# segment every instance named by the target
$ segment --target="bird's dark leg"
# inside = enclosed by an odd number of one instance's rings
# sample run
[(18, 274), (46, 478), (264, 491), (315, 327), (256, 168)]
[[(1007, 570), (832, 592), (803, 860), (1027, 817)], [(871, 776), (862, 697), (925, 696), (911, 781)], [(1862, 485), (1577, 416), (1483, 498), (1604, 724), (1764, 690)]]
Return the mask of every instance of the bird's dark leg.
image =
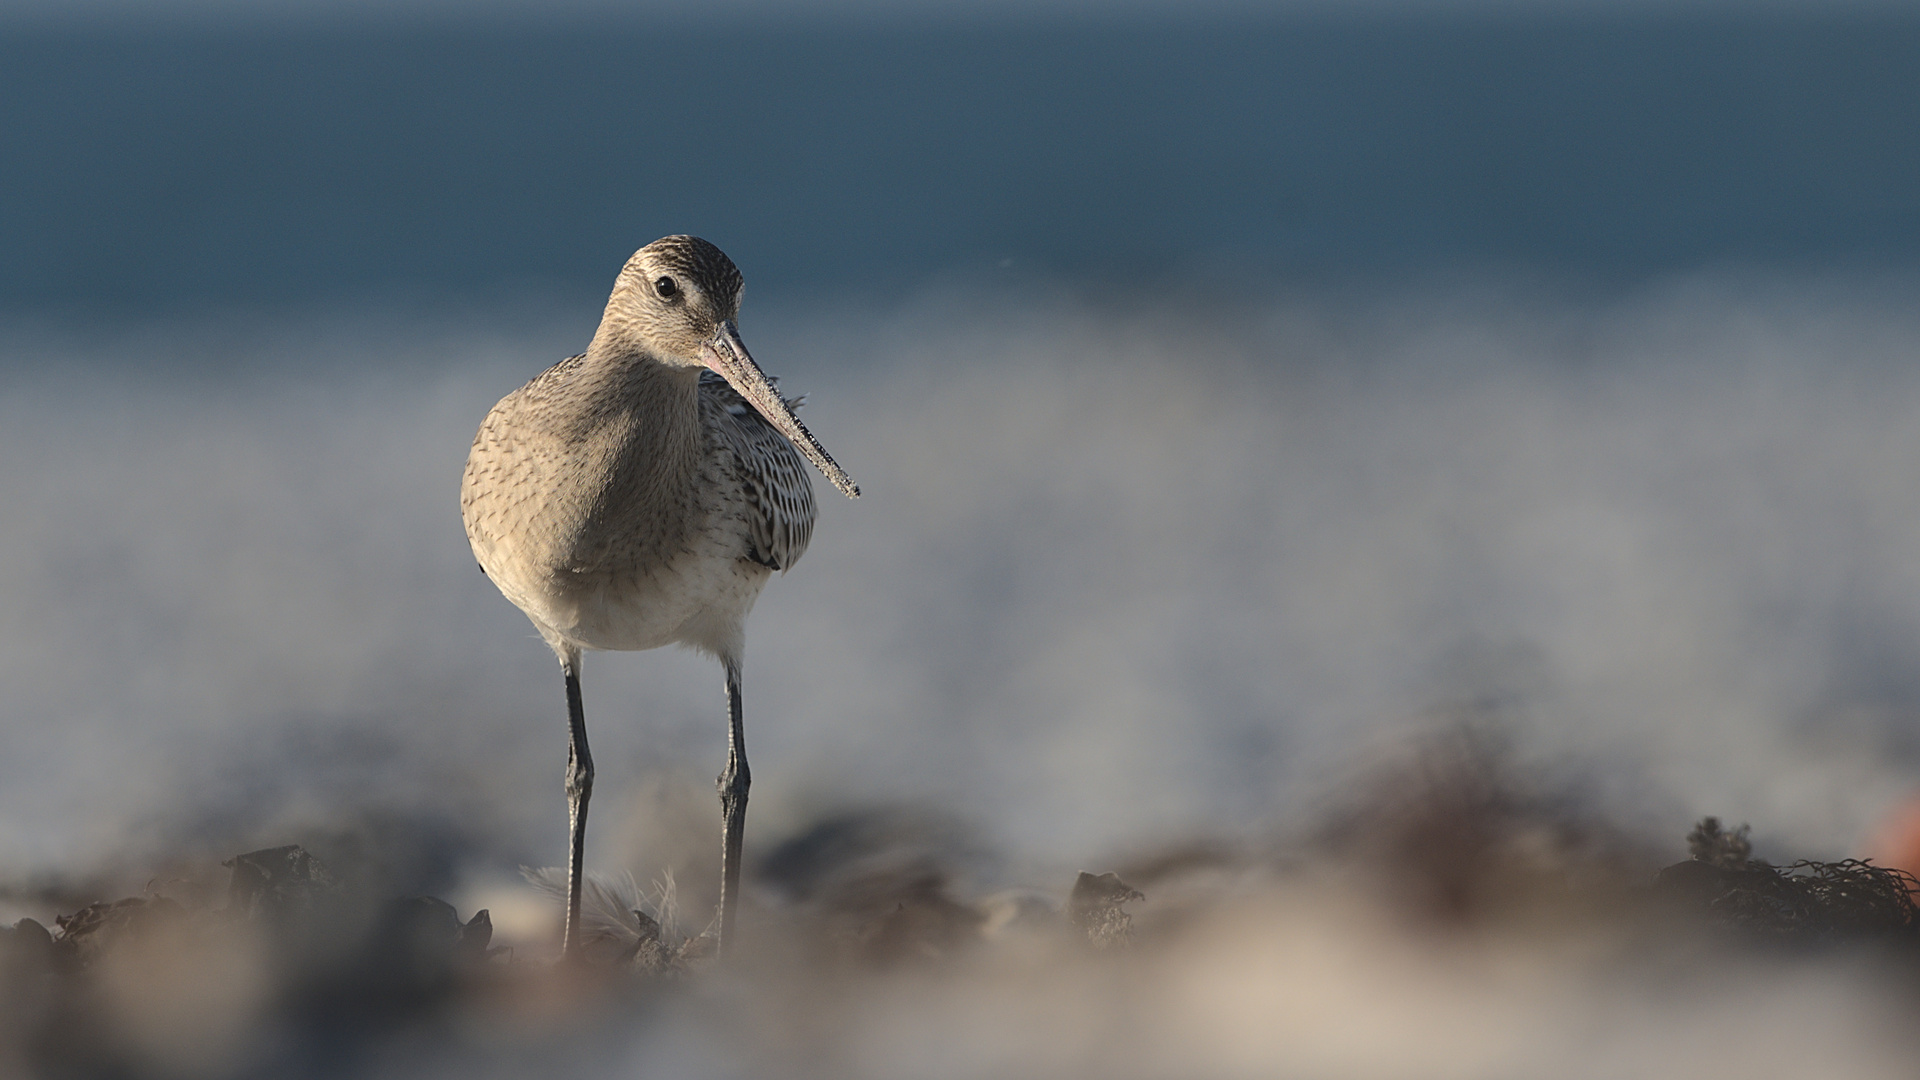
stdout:
[(732, 938), (740, 884), (743, 835), (750, 783), (750, 772), (745, 754), (739, 665), (729, 660), (726, 665), (726, 689), (730, 721), (728, 755), (725, 768), (718, 778), (718, 787), (723, 814), (723, 850), (720, 927), (716, 953), (724, 955)]
[(566, 919), (563, 940), (563, 957), (577, 960), (581, 948), (580, 915), (584, 869), (583, 865), (588, 805), (593, 783), (594, 769), (587, 738), (579, 679), (580, 655), (576, 650), (563, 659), (569, 714), (569, 745), (566, 788), (568, 798), (570, 831)]

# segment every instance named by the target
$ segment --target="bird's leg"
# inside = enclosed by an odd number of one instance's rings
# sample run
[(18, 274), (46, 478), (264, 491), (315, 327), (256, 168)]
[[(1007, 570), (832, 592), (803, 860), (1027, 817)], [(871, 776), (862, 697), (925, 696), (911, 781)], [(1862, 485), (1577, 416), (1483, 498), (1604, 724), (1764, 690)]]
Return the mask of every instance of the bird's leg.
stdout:
[(587, 738), (579, 679), (580, 655), (576, 650), (563, 660), (569, 712), (569, 746), (566, 785), (569, 807), (570, 833), (566, 916), (563, 940), (563, 957), (577, 960), (581, 946), (580, 915), (584, 866), (584, 845), (589, 800), (593, 783), (594, 769)]
[(725, 768), (718, 778), (718, 787), (723, 815), (723, 850), (720, 928), (715, 953), (724, 955), (732, 936), (740, 882), (743, 835), (750, 783), (750, 772), (745, 754), (739, 665), (729, 660), (726, 665), (726, 689), (730, 721), (728, 755)]

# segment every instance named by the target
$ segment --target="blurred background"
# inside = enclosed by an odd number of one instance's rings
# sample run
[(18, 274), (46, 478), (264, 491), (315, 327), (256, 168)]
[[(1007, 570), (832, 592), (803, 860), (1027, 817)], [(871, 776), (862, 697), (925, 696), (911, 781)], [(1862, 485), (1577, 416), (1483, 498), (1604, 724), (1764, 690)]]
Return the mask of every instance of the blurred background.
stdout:
[[(74, 881), (141, 882), (161, 863), (290, 842), (389, 849), (411, 887), (509, 911), (519, 866), (564, 861), (564, 704), (556, 666), (521, 615), (472, 567), (454, 495), (471, 433), (493, 401), (586, 343), (624, 257), (659, 234), (695, 232), (725, 249), (747, 277), (742, 334), (866, 495), (824, 503), (811, 551), (765, 592), (750, 626), (746, 716), (755, 776), (750, 853), (836, 813), (913, 810), (964, 849), (980, 887), (1061, 882), (1127, 852), (1201, 836), (1248, 843), (1305, 827), (1382, 744), (1441, 723), (1488, 723), (1612, 822), (1673, 847), (1703, 812), (1752, 823), (1762, 855), (1863, 855), (1920, 776), (1920, 9), (1904, 4), (1275, 3), (957, 4), (339, 5), (11, 0), (0, 9), (0, 871), (15, 918)], [(584, 683), (599, 772), (589, 864), (706, 887), (724, 739), (719, 670), (699, 656), (593, 654)]]

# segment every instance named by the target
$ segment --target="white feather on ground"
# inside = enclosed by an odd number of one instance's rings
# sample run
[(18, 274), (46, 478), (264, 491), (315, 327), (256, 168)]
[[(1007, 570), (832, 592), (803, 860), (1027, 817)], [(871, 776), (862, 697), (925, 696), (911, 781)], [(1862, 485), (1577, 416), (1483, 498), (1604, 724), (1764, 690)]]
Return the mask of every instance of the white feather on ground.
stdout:
[[(583, 876), (580, 919), (589, 943), (599, 941), (621, 949), (633, 949), (651, 941), (671, 957), (684, 948), (690, 937), (680, 929), (676, 881), (670, 868), (644, 891), (630, 872), (612, 876), (589, 871)], [(561, 867), (520, 867), (524, 879), (563, 907), (567, 900), (567, 871)]]

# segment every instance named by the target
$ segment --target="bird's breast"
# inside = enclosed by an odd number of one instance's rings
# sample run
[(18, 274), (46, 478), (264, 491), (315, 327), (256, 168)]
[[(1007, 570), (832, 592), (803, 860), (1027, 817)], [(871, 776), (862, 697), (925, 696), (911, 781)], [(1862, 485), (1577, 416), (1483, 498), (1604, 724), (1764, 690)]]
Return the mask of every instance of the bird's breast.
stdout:
[(768, 572), (745, 558), (749, 547), (725, 470), (716, 469), (695, 417), (689, 431), (662, 431), (642, 418), (615, 416), (595, 430), (487, 423), (477, 437), (463, 486), (463, 511), (476, 557), (497, 586), (544, 631), (584, 648), (630, 650), (684, 642), (718, 651), (734, 638)]

